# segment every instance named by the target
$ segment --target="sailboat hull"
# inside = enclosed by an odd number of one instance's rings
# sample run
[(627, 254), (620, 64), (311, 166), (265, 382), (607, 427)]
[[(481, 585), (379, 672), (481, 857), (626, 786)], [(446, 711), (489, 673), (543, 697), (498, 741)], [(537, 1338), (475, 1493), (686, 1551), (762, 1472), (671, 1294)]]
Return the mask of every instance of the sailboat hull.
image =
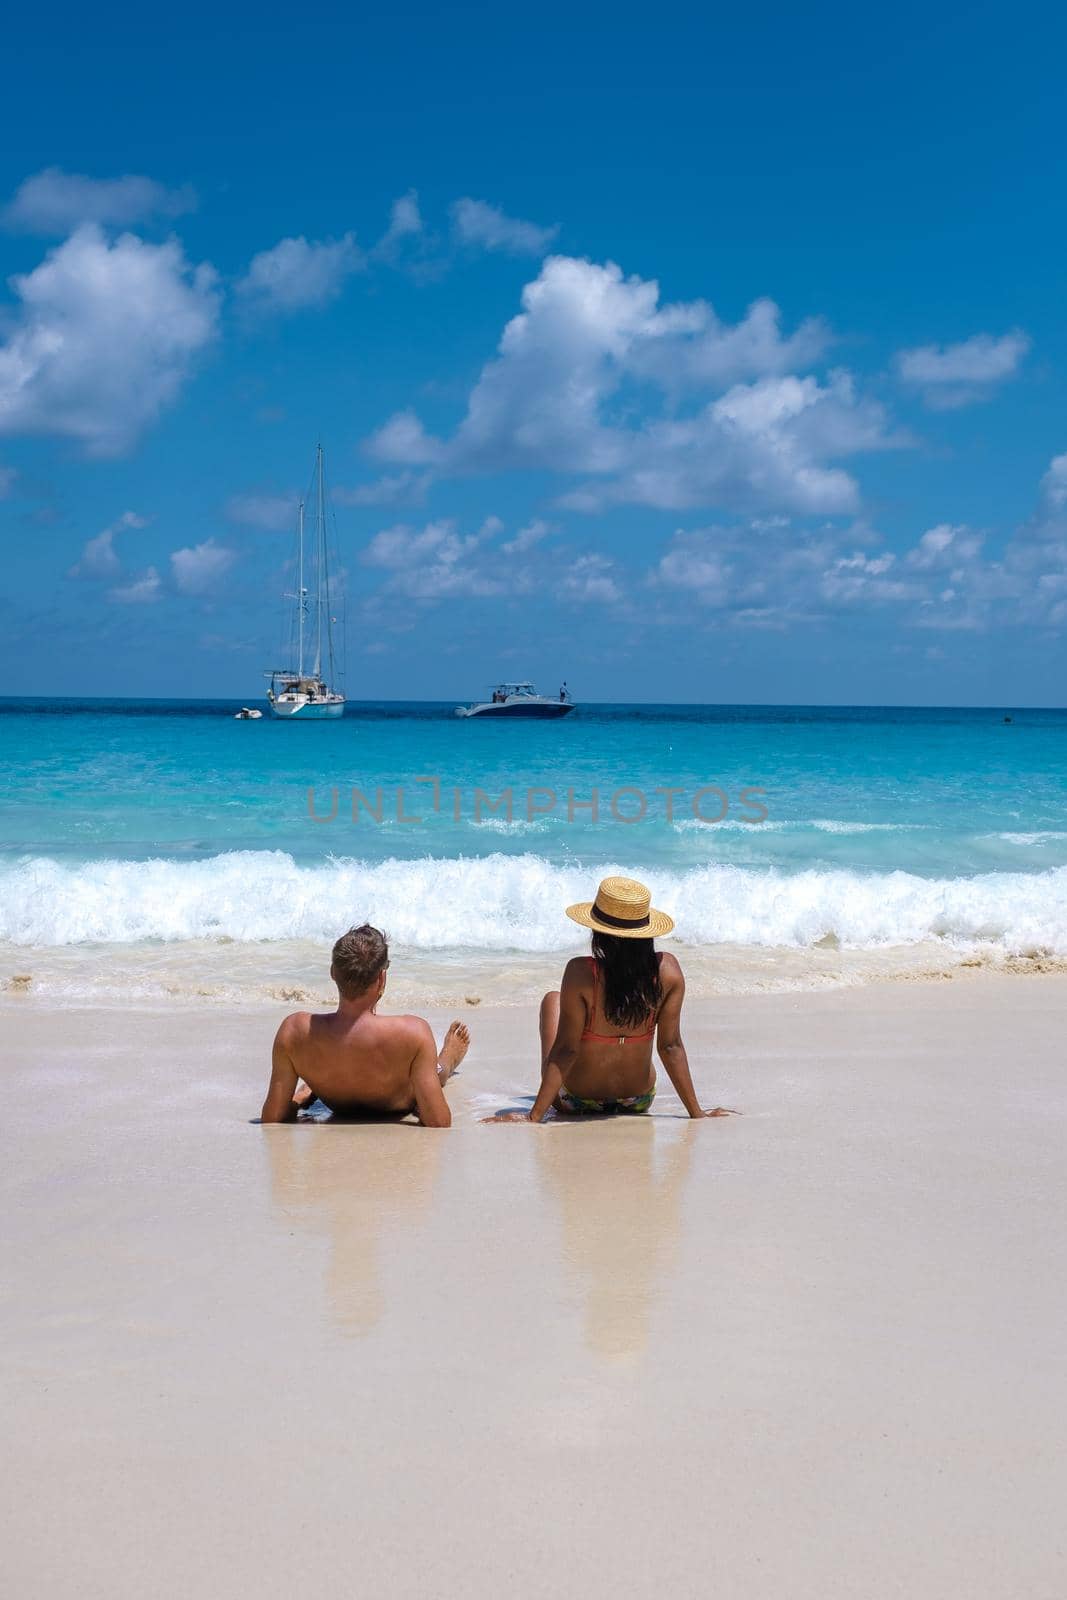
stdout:
[(299, 720), (304, 721), (340, 718), (344, 711), (344, 700), (337, 700), (312, 702), (304, 700), (286, 698), (270, 702), (270, 712), (273, 717), (285, 720)]

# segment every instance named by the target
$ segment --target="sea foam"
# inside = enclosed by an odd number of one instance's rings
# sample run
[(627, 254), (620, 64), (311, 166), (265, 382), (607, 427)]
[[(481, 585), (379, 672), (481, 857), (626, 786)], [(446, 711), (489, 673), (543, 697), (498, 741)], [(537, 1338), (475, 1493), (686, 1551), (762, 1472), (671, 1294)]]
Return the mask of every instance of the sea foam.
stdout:
[(858, 949), (942, 939), (958, 945), (990, 944), (1010, 953), (1067, 955), (1067, 866), (1036, 873), (1000, 872), (953, 878), (928, 878), (901, 871), (884, 873), (813, 869), (791, 873), (712, 864), (674, 872), (608, 862), (588, 867), (555, 865), (534, 854), (366, 862), (336, 858), (315, 866), (299, 865), (284, 852), (246, 850), (192, 862), (107, 860), (74, 865), (38, 856), (0, 867), (0, 940), (27, 946), (205, 939), (255, 941), (305, 938), (329, 941), (351, 923), (368, 920), (384, 928), (397, 943), (428, 950), (460, 948), (538, 952), (568, 948), (580, 936), (561, 914), (567, 903), (591, 898), (599, 877), (616, 870), (646, 876), (657, 903), (676, 917), (684, 943), (805, 947), (833, 935), (843, 947)]

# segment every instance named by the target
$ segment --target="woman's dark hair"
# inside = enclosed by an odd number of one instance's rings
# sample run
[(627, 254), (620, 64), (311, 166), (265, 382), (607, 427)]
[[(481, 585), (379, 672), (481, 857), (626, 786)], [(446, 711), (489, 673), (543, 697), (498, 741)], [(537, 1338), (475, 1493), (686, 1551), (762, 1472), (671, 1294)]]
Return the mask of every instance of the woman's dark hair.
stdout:
[(648, 1021), (649, 1015), (658, 1012), (662, 997), (659, 961), (652, 938), (621, 938), (594, 930), (592, 934), (592, 951), (603, 985), (603, 1007), (606, 1020), (614, 1026), (635, 1028)]

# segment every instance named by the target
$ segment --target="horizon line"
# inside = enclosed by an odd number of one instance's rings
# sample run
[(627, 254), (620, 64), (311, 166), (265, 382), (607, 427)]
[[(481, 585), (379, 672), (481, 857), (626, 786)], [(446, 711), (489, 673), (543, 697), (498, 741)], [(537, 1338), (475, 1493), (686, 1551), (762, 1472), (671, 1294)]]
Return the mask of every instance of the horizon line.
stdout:
[[(1067, 711), (1064, 705), (1027, 705), (1020, 703), (893, 702), (780, 701), (624, 700), (589, 700), (574, 701), (575, 710), (584, 707), (650, 706), (655, 707), (700, 707), (708, 709), (939, 710), (1009, 711)], [(51, 694), (47, 695), (0, 695), (0, 704), (77, 702), (82, 703), (226, 705), (239, 702), (240, 696), (208, 696), (174, 695), (139, 696)], [(398, 705), (452, 706), (456, 698), (424, 699), (408, 696), (345, 700), (346, 707)], [(257, 701), (253, 698), (242, 703), (255, 705)]]

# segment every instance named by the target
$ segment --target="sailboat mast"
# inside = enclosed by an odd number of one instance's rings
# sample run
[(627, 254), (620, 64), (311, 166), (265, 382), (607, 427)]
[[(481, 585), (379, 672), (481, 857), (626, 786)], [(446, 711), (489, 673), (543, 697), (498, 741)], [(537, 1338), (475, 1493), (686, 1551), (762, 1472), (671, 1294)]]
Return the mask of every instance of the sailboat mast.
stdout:
[(298, 676), (303, 678), (304, 666), (304, 621), (305, 599), (304, 574), (304, 503), (302, 499), (299, 504), (298, 571)]
[(326, 561), (323, 468), (323, 450), (320, 442), (317, 449), (317, 619), (315, 676), (321, 678), (323, 611), (326, 601), (323, 593)]
[[(321, 443), (317, 443), (314, 475), (298, 500), (297, 592), (295, 596), (286, 588), (285, 601), (296, 599), (298, 608), (295, 631), (289, 614), (284, 667), (276, 667), (266, 674), (270, 680), (268, 699), (271, 717), (307, 721), (337, 718), (344, 715), (345, 697), (339, 688), (334, 655), (333, 623), (337, 620), (329, 614), (332, 600), (325, 453)], [(312, 494), (315, 498), (313, 545), (308, 515)], [(313, 624), (310, 613), (312, 591), (316, 613)]]

